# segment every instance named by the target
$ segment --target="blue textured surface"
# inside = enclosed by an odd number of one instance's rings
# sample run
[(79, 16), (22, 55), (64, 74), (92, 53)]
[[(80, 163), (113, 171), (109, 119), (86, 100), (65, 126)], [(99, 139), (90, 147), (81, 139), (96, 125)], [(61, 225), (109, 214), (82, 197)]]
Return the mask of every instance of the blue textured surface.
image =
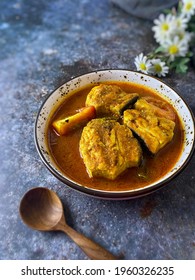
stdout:
[[(124, 259), (195, 259), (195, 158), (193, 157), (187, 168), (170, 184), (157, 192), (142, 198), (126, 201), (108, 201), (92, 198), (79, 193), (65, 186), (50, 174), (41, 161), (35, 148), (33, 136), (34, 121), (38, 110), (47, 95), (57, 87), (72, 77), (92, 70), (110, 68), (121, 68), (135, 70), (133, 62), (136, 55), (143, 51), (148, 53), (154, 46), (151, 29), (152, 23), (130, 16), (108, 1), (88, 0), (58, 0), (54, 1), (48, 0), (31, 1), (15, 0), (0, 0), (0, 9), (0, 125), (1, 129), (0, 138), (0, 259), (88, 259), (83, 253), (67, 236), (62, 233), (43, 232), (33, 231), (25, 226), (20, 219), (18, 209), (21, 197), (26, 191), (35, 186), (46, 186), (58, 193), (66, 209), (68, 223), (77, 230), (96, 241), (116, 255)], [(195, 70), (192, 67), (186, 75), (173, 74), (163, 80), (179, 91), (195, 113), (195, 100), (194, 96), (195, 80)]]

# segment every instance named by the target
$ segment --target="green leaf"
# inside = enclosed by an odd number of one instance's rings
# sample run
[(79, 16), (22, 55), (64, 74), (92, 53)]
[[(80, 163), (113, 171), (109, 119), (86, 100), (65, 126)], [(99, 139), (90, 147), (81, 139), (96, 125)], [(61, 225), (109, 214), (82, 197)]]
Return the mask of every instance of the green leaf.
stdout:
[(195, 15), (193, 15), (188, 23), (187, 31), (191, 32), (195, 32)]
[(165, 50), (163, 46), (160, 46), (156, 48), (154, 52), (157, 54), (157, 53), (164, 52), (164, 50)]
[(164, 13), (167, 15), (167, 14), (171, 14), (172, 12), (172, 10), (170, 9), (164, 9), (163, 12)]
[(176, 58), (170, 65), (170, 69), (175, 69), (176, 73), (186, 74), (184, 73), (186, 73), (188, 69), (188, 65), (187, 64), (189, 63), (190, 59), (189, 57), (178, 57), (180, 58)]
[(195, 32), (195, 23), (189, 23), (188, 26), (188, 31), (191, 32)]
[(188, 68), (188, 66), (186, 65), (177, 65), (176, 70), (175, 70), (177, 74), (185, 74), (187, 72)]
[(178, 13), (179, 15), (182, 11), (182, 7), (183, 7), (182, 1), (178, 1), (178, 6), (177, 11), (178, 9)]

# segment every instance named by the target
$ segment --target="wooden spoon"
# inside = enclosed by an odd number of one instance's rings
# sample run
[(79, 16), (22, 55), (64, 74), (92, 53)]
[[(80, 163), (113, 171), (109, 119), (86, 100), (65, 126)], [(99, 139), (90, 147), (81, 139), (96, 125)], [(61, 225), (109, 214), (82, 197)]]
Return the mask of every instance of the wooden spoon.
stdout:
[(116, 259), (114, 256), (99, 245), (87, 238), (83, 235), (77, 232), (69, 226), (67, 225), (63, 211), (63, 206), (61, 201), (55, 192), (43, 187), (37, 187), (28, 191), (23, 197), (20, 204), (20, 214), (23, 222), (31, 228), (37, 230), (44, 231), (59, 230), (65, 232), (85, 253), (89, 258), (96, 260), (112, 260)]

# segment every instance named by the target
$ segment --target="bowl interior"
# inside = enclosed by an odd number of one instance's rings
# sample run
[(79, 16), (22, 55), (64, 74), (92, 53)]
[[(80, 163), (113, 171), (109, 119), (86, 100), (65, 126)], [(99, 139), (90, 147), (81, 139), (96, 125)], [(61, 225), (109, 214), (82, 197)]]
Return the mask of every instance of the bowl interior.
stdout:
[(161, 185), (170, 180), (183, 169), (189, 160), (194, 150), (194, 121), (192, 113), (188, 106), (178, 93), (161, 81), (153, 77), (136, 72), (123, 70), (103, 70), (99, 71), (93, 72), (77, 77), (67, 82), (50, 94), (41, 107), (37, 116), (35, 127), (35, 143), (40, 156), (43, 161), (52, 173), (62, 181), (78, 190), (88, 193), (92, 191), (94, 195), (107, 196), (107, 192), (100, 191), (96, 190), (89, 190), (87, 186), (82, 186), (66, 177), (61, 171), (52, 158), (49, 152), (46, 141), (46, 132), (49, 119), (55, 108), (57, 108), (69, 94), (74, 94), (78, 89), (91, 84), (96, 84), (100, 82), (119, 81), (131, 82), (147, 86), (155, 90), (160, 96), (169, 101), (176, 110), (182, 121), (185, 133), (185, 137), (184, 141), (183, 150), (179, 159), (171, 170), (157, 181), (143, 188), (134, 190), (127, 191), (124, 195), (119, 192), (113, 194), (119, 197), (123, 195), (128, 196), (136, 196), (140, 194), (149, 192)]

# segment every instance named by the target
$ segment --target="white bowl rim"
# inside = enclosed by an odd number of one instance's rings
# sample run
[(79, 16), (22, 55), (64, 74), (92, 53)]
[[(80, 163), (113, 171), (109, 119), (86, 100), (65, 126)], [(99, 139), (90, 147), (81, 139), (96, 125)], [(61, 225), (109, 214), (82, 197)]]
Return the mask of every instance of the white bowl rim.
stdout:
[[(181, 95), (167, 83), (163, 81), (156, 77), (145, 74), (139, 72), (126, 69), (101, 69), (87, 72), (73, 77), (66, 81), (56, 88), (46, 97), (38, 111), (35, 123), (34, 130), (34, 139), (36, 148), (40, 157), (42, 161), (52, 174), (62, 182), (68, 186), (78, 191), (86, 194), (92, 196), (105, 199), (118, 199), (116, 200), (134, 198), (149, 194), (150, 193), (155, 191), (168, 184), (171, 180), (177, 176), (183, 171), (190, 161), (193, 155), (195, 148), (195, 126), (194, 128), (195, 119), (192, 110)], [(193, 135), (193, 141), (191, 145), (190, 151), (183, 164), (171, 175), (167, 178), (159, 182), (151, 184), (145, 187), (133, 190), (121, 191), (106, 191), (97, 189), (93, 189), (79, 184), (80, 183), (75, 182), (68, 178), (53, 166), (47, 159), (48, 153), (40, 143), (38, 136), (38, 123), (40, 115), (45, 105), (54, 93), (67, 84), (75, 81), (85, 76), (91, 75), (95, 75), (100, 74), (105, 72), (109, 73), (114, 72), (127, 73), (137, 75), (141, 77), (148, 78), (161, 83), (175, 93), (179, 99), (183, 102), (187, 109), (192, 121)], [(106, 80), (100, 80), (100, 82), (104, 82)], [(98, 84), (98, 81), (94, 81), (94, 83)]]

